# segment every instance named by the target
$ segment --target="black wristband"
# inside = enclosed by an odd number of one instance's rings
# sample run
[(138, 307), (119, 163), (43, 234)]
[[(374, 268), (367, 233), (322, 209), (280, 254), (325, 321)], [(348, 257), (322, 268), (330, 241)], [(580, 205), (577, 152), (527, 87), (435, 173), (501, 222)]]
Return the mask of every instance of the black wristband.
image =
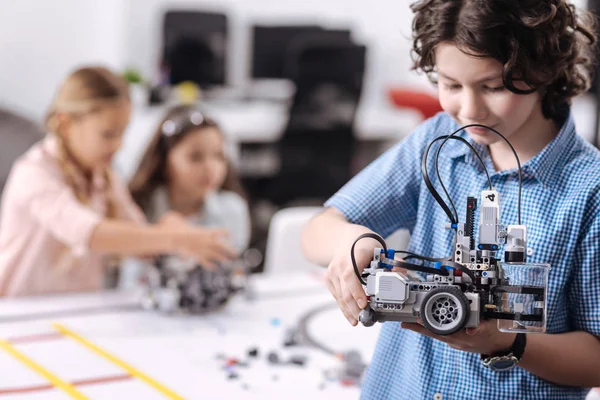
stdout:
[(481, 358), (484, 359), (488, 358), (495, 357), (505, 356), (512, 353), (518, 360), (521, 360), (525, 350), (526, 342), (526, 333), (517, 333), (514, 341), (510, 348), (506, 350), (502, 351), (496, 352), (490, 355), (481, 355)]

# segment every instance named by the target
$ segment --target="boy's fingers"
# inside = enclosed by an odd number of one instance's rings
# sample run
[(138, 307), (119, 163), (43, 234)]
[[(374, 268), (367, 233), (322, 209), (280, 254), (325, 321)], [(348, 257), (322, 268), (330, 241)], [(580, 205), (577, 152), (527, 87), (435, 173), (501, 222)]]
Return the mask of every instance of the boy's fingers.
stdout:
[[(357, 277), (353, 275), (352, 278), (345, 281), (347, 289), (351, 296), (354, 303), (358, 308), (358, 312), (362, 309), (364, 309), (367, 305), (367, 297), (362, 286)], [(358, 316), (358, 313), (356, 315)]]
[(337, 300), (336, 292), (334, 287), (330, 279), (328, 279), (326, 280), (326, 284), (328, 288), (328, 289), (334, 298), (335, 299)]
[(334, 291), (334, 297), (338, 305), (344, 316), (353, 327), (356, 323), (356, 320), (348, 310), (346, 305), (342, 297), (342, 283), (339, 278), (333, 276), (330, 282), (333, 287)]

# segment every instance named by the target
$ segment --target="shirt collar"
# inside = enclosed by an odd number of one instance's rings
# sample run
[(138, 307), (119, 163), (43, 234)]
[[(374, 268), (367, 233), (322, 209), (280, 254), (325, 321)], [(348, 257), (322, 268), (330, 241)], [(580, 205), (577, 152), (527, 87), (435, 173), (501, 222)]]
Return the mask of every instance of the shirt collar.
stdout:
[(570, 112), (568, 117), (565, 121), (558, 134), (544, 149), (533, 158), (524, 164), (525, 167), (529, 168), (532, 174), (545, 185), (550, 187), (557, 182), (560, 174), (569, 158), (568, 155), (573, 148), (576, 142), (576, 132), (575, 123)]
[[(576, 138), (575, 123), (570, 112), (557, 135), (557, 136), (536, 155), (525, 163), (521, 165), (524, 178), (534, 178), (538, 180), (546, 186), (551, 187), (556, 181), (567, 159), (566, 154), (571, 151), (575, 143)], [(444, 146), (444, 156), (453, 159), (458, 159), (464, 156), (468, 162), (480, 167), (480, 162), (467, 146), (455, 140), (450, 140)], [(492, 172), (493, 168), (487, 147), (474, 142), (464, 130), (455, 135), (467, 140), (480, 155), (487, 168)], [(493, 174), (504, 175), (516, 174), (516, 169), (498, 172), (493, 172)], [(446, 133), (449, 135), (460, 127), (454, 120), (452, 123), (452, 131)]]

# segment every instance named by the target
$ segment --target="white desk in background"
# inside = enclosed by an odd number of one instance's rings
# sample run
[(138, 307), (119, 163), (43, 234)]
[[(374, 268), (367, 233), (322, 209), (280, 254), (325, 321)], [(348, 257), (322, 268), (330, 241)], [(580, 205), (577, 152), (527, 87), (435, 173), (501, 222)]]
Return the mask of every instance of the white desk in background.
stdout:
[[(0, 301), (0, 338), (65, 382), (78, 382), (74, 388), (90, 399), (172, 399), (140, 377), (134, 378), (117, 363), (122, 361), (171, 392), (186, 399), (342, 399), (359, 397), (359, 388), (325, 380), (323, 370), (340, 367), (340, 361), (322, 351), (304, 346), (282, 347), (286, 329), (296, 324), (299, 317), (308, 311), (323, 304), (335, 304), (320, 278), (304, 273), (255, 278), (256, 299), (250, 301), (242, 295), (236, 296), (222, 312), (202, 316), (168, 315), (134, 309), (117, 309), (134, 302), (133, 293), (113, 292)], [(364, 361), (370, 360), (380, 326), (352, 328), (337, 309), (333, 307), (313, 317), (308, 327), (311, 335), (325, 345), (341, 352), (354, 349), (361, 351)], [(26, 400), (71, 398), (65, 392), (50, 385), (48, 381), (16, 359), (0, 345), (0, 399)], [(217, 358), (218, 353), (245, 360), (248, 348), (259, 348), (259, 357), (246, 367), (237, 367), (238, 378), (230, 379), (223, 367), (225, 361)], [(58, 335), (54, 322), (116, 357), (117, 361), (109, 361), (68, 335)], [(267, 362), (267, 354), (274, 350), (283, 361), (292, 355), (308, 355), (308, 362), (304, 367), (295, 365), (273, 365)], [(104, 312), (92, 311), (104, 307)], [(76, 313), (76, 309), (89, 311)]]
[[(239, 147), (241, 143), (273, 143), (280, 139), (286, 126), (288, 117), (288, 105), (284, 102), (262, 101), (211, 101), (203, 103), (202, 107), (221, 126), (228, 137), (234, 158), (239, 157)], [(408, 110), (399, 110), (391, 105), (377, 106), (361, 105), (357, 111), (356, 122), (356, 135), (359, 140), (397, 141), (409, 133), (421, 120), (421, 116), (416, 112)], [(149, 107), (134, 110), (129, 126), (126, 132), (122, 148), (117, 155), (115, 162), (118, 171), (127, 179), (132, 175), (146, 147), (158, 124), (166, 112), (166, 107)]]

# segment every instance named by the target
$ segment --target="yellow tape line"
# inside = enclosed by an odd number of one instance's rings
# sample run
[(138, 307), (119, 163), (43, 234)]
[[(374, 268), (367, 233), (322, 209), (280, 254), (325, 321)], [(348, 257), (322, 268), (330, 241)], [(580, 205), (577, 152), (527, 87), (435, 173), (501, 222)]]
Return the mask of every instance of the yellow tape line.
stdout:
[(64, 381), (19, 351), (7, 342), (3, 340), (0, 340), (0, 347), (19, 361), (42, 376), (57, 388), (61, 389), (75, 399), (84, 400), (89, 399), (80, 392), (72, 385)]
[(91, 342), (60, 324), (53, 324), (53, 327), (64, 335), (69, 337), (104, 358), (120, 367), (126, 371), (131, 375), (143, 381), (171, 399), (184, 400), (184, 398), (174, 392), (142, 372), (111, 354), (107, 352)]

